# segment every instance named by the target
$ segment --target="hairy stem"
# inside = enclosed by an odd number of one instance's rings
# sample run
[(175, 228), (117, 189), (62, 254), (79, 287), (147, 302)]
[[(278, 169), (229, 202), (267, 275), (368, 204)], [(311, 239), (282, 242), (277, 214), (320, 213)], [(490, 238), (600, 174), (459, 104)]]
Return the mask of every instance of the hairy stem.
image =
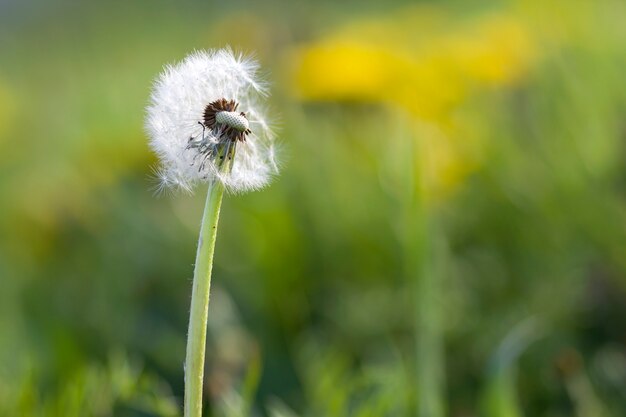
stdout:
[(209, 187), (203, 216), (198, 244), (194, 274), (187, 345), (185, 368), (185, 384), (184, 417), (202, 417), (202, 401), (207, 325), (211, 275), (218, 220), (224, 188), (220, 181), (213, 181)]

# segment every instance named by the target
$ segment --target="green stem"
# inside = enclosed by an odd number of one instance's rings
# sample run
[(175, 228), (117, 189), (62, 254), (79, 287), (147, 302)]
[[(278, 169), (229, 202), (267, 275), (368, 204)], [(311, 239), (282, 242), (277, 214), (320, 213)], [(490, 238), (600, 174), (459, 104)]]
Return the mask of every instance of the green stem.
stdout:
[(415, 376), (417, 400), (416, 417), (443, 417), (445, 414), (443, 398), (444, 373), (443, 340), (440, 305), (440, 280), (442, 271), (439, 270), (440, 263), (437, 237), (436, 222), (429, 210), (424, 199), (425, 188), (423, 175), (424, 171), (424, 150), (418, 138), (414, 141), (403, 141), (404, 146), (402, 160), (406, 163), (410, 173), (404, 198), (405, 250), (406, 274), (413, 293), (416, 337), (415, 344), (416, 372)]
[(203, 216), (198, 244), (194, 274), (185, 366), (185, 384), (184, 417), (202, 417), (202, 401), (207, 325), (211, 274), (219, 213), (224, 189), (223, 185), (218, 181), (213, 181), (209, 187)]
[(409, 205), (410, 209), (407, 215), (406, 263), (408, 278), (414, 295), (416, 344), (415, 346), (416, 360), (417, 417), (442, 417), (444, 413), (442, 400), (443, 370), (441, 319), (439, 308), (440, 285), (439, 281), (440, 273), (436, 266), (436, 244), (432, 222), (422, 201), (415, 199)]
[(421, 258), (420, 263), (414, 267), (415, 280), (414, 285), (416, 308), (416, 329), (417, 387), (419, 399), (418, 417), (442, 417), (444, 413), (442, 395), (444, 366), (441, 321), (439, 306), (440, 288), (440, 272), (437, 267), (436, 243), (434, 234), (429, 223), (428, 215), (424, 214), (423, 222), (419, 231), (414, 253), (417, 259)]

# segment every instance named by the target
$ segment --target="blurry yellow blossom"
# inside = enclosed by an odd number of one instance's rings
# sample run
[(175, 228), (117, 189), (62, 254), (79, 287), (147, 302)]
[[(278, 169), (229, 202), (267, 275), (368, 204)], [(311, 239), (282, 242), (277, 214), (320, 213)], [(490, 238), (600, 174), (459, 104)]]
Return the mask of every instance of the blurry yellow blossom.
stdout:
[(337, 98), (357, 100), (376, 100), (381, 98), (381, 92), (394, 82), (397, 72), (412, 64), (386, 49), (374, 47), (349, 39), (311, 45), (301, 54), (299, 71), (296, 75), (299, 90), (305, 98), (314, 99), (333, 99)]
[(452, 64), (457, 66), (459, 72), (465, 73), (468, 78), (487, 84), (502, 84), (515, 82), (527, 72), (534, 59), (535, 51), (527, 28), (519, 22), (503, 16), (495, 16), (483, 20), (463, 34), (454, 34), (448, 39), (444, 41), (447, 45), (441, 51), (449, 55)]
[(468, 24), (460, 25), (452, 18), (444, 19), (437, 13), (436, 24), (426, 25), (420, 9), (410, 8), (398, 19), (357, 22), (295, 51), (292, 57), (295, 69), (295, 91), (305, 100), (361, 100), (387, 102), (402, 106), (418, 117), (439, 122), (453, 106), (461, 101), (474, 89), (483, 85), (497, 85), (514, 82), (527, 71), (534, 59), (535, 52), (529, 31), (522, 22), (508, 16), (496, 15), (476, 19)]
[(464, 178), (478, 163), (481, 152), (471, 146), (485, 146), (481, 141), (459, 143), (476, 136), (467, 131), (471, 128), (454, 121), (454, 111), (467, 99), (480, 90), (513, 84), (526, 74), (538, 55), (529, 28), (514, 15), (496, 14), (479, 16), (465, 21), (432, 7), (415, 7), (402, 10), (387, 17), (354, 21), (314, 42), (296, 49), (291, 56), (295, 92), (303, 100), (379, 102), (397, 108), (402, 108), (419, 121), (433, 124), (437, 133), (432, 138), (420, 131), (420, 135), (427, 143), (428, 152), (424, 152), (424, 177), (428, 183), (425, 187), (429, 194), (444, 194)]

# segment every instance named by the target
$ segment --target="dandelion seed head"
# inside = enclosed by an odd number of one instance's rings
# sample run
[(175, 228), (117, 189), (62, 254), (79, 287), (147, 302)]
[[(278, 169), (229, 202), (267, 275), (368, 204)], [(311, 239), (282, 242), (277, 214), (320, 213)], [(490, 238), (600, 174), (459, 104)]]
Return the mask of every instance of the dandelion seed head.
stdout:
[(230, 192), (243, 192), (261, 188), (266, 185), (277, 171), (274, 148), (274, 137), (262, 103), (268, 93), (267, 86), (258, 76), (259, 67), (256, 61), (242, 55), (236, 55), (229, 49), (194, 52), (177, 64), (167, 66), (156, 80), (147, 110), (146, 127), (152, 149), (158, 155), (161, 164), (158, 176), (162, 187), (190, 190), (199, 182), (221, 181)]

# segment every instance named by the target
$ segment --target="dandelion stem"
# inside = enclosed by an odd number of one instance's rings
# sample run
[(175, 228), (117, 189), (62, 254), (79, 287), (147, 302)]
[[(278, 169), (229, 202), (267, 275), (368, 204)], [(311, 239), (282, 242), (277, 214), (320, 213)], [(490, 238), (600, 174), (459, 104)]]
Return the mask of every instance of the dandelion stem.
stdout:
[(203, 216), (198, 244), (193, 283), (185, 368), (185, 384), (184, 417), (202, 417), (202, 401), (207, 325), (211, 275), (218, 220), (224, 188), (220, 181), (213, 181), (209, 187)]

